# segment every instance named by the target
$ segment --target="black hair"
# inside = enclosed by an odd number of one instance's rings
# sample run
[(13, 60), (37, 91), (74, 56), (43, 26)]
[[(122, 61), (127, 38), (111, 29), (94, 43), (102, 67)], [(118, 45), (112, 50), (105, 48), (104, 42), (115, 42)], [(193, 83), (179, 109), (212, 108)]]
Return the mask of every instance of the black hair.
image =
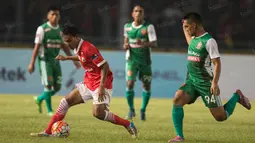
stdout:
[(191, 12), (187, 14), (186, 14), (183, 19), (184, 20), (192, 20), (190, 21), (194, 22), (198, 24), (201, 24), (202, 22), (201, 16), (197, 13), (195, 12)]
[(135, 7), (141, 7), (144, 11), (144, 7), (140, 4), (136, 4), (133, 6), (133, 10)]
[(46, 12), (55, 11), (60, 11), (60, 8), (56, 6), (52, 5), (48, 7), (48, 11)]
[(78, 29), (75, 25), (67, 23), (65, 24), (64, 25), (62, 30), (63, 34), (68, 35), (76, 36), (78, 33)]

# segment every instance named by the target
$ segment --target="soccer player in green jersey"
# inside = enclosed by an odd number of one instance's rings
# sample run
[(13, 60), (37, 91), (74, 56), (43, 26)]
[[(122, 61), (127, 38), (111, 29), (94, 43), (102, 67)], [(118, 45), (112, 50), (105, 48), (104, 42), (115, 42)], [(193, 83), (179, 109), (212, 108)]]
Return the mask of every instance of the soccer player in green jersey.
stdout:
[[(38, 109), (39, 113), (42, 113), (42, 109), (41, 105), (43, 100), (45, 99), (49, 117), (53, 115), (51, 101), (51, 96), (52, 96), (61, 89), (62, 76), (60, 64), (58, 60), (55, 60), (55, 58), (59, 53), (61, 47), (67, 55), (71, 55), (70, 49), (67, 46), (63, 41), (62, 37), (62, 33), (58, 23), (60, 18), (60, 11), (57, 7), (51, 6), (48, 10), (48, 14), (47, 16), (48, 22), (45, 23), (39, 26), (37, 30), (35, 40), (35, 44), (32, 56), (30, 63), (28, 67), (28, 72), (31, 73), (34, 71), (34, 65), (37, 57), (38, 60), (39, 70), (41, 77), (42, 83), (44, 86), (44, 92), (39, 96), (34, 98), (37, 105), (38, 105)], [(76, 67), (76, 68), (80, 68), (80, 64), (79, 63), (75, 61), (74, 63)]]
[[(234, 111), (237, 102), (238, 102), (247, 109), (249, 110), (251, 109), (251, 105), (247, 97), (243, 95), (239, 89), (234, 92), (232, 96), (227, 103), (223, 105), (221, 100), (220, 93), (220, 89), (218, 83), (220, 77), (221, 69), (221, 62), (217, 44), (214, 38), (204, 30), (202, 24), (200, 15), (192, 12), (186, 15), (183, 20), (183, 30), (188, 44), (187, 71), (187, 78), (184, 85), (181, 86), (177, 91), (173, 100), (172, 118), (175, 130), (177, 136), (168, 142), (180, 142), (184, 141), (183, 128), (183, 121), (184, 115), (183, 106), (187, 104), (192, 104), (200, 95), (206, 107), (208, 107), (215, 120), (220, 121), (227, 120)], [(214, 68), (213, 70), (211, 66), (211, 62), (213, 64)]]
[(129, 112), (127, 118), (131, 119), (135, 116), (134, 101), (134, 90), (133, 90), (137, 75), (143, 84), (142, 101), (142, 106), (140, 110), (140, 116), (141, 120), (145, 121), (146, 117), (145, 116), (145, 111), (151, 95), (151, 82), (152, 78), (151, 59), (151, 48), (156, 47), (157, 45), (157, 39), (155, 30), (152, 24), (144, 20), (144, 9), (140, 6), (136, 5), (133, 9), (132, 16), (135, 21), (125, 24), (124, 29), (124, 43), (123, 47), (126, 51), (126, 96), (129, 107)]

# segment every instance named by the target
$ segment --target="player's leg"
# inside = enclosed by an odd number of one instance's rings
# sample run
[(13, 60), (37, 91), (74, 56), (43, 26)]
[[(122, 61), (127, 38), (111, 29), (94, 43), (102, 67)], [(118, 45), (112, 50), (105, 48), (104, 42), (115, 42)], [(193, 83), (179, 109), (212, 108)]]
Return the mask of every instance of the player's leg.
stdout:
[(220, 96), (216, 96), (212, 94), (210, 90), (211, 86), (211, 85), (209, 82), (207, 86), (197, 85), (196, 86), (197, 91), (198, 91), (201, 96), (202, 99), (204, 103), (209, 109), (214, 118), (218, 121), (223, 121), (227, 119), (227, 116), (223, 106), (222, 101)]
[(42, 67), (42, 73), (45, 74), (46, 79), (45, 77), (44, 81), (45, 79), (45, 85), (49, 86), (50, 84), (51, 88), (47, 91), (47, 95), (46, 93), (44, 100), (45, 99), (47, 109), (49, 117), (50, 116), (54, 115), (53, 114), (52, 106), (51, 102), (51, 98), (53, 90), (54, 80), (53, 76), (54, 74), (54, 65), (52, 63), (43, 61), (41, 65)]
[(117, 125), (121, 125), (121, 126), (125, 127), (132, 136), (132, 137), (136, 137), (137, 135), (137, 131), (134, 125), (134, 123), (124, 119), (109, 111), (109, 107), (111, 98), (112, 90), (106, 89), (105, 88), (106, 99), (102, 102), (98, 102), (98, 90), (94, 91), (91, 91), (91, 93), (93, 97), (93, 116), (100, 120), (107, 121)]
[(47, 101), (48, 101), (50, 96), (51, 96), (53, 82), (52, 73), (52, 67), (47, 63), (43, 60), (38, 60), (39, 64), (39, 69), (41, 76), (42, 83), (44, 86), (44, 92), (39, 96), (34, 98), (37, 105), (38, 105), (38, 109), (41, 114), (42, 111), (41, 104), (43, 100), (46, 100), (46, 104), (47, 106), (48, 112), (52, 112), (52, 110), (51, 106), (48, 106)]
[(135, 117), (134, 100), (135, 93), (133, 89), (134, 88), (134, 84), (136, 79), (137, 70), (133, 63), (131, 62), (127, 62), (126, 65), (126, 97), (129, 108), (129, 112), (127, 118), (128, 119), (133, 119), (131, 118)]
[(73, 106), (81, 103), (85, 103), (87, 100), (92, 99), (92, 97), (88, 91), (84, 86), (85, 85), (81, 83), (77, 83), (79, 84), (76, 84), (76, 88), (70, 93), (60, 101), (60, 103), (56, 111), (56, 112), (52, 117), (45, 131), (40, 133), (32, 133), (29, 135), (34, 136), (39, 136), (37, 137), (47, 136), (51, 135), (51, 130), (52, 126), (55, 122), (63, 120), (65, 116), (68, 111), (69, 108)]
[[(46, 105), (50, 106), (51, 107), (52, 107), (52, 103), (51, 100), (52, 96), (53, 96), (59, 91), (60, 91), (62, 83), (62, 75), (61, 68), (59, 63), (56, 63), (53, 67), (53, 88), (51, 92), (51, 96), (48, 97), (48, 100), (46, 100)], [(48, 115), (51, 116), (53, 115), (53, 112), (48, 112)]]
[(140, 111), (140, 119), (144, 121), (146, 120), (145, 111), (146, 113), (146, 108), (149, 102), (151, 95), (151, 88), (152, 74), (152, 70), (150, 65), (145, 67), (140, 68), (139, 73), (139, 78), (142, 82), (143, 84), (142, 101), (142, 105)]
[(192, 85), (187, 83), (187, 84), (182, 85), (176, 93), (174, 98), (173, 101), (172, 114), (172, 118), (176, 134), (176, 137), (168, 141), (169, 142), (180, 142), (184, 140), (183, 129), (183, 124), (184, 112), (183, 107), (185, 104), (189, 104), (194, 103), (198, 96), (196, 91)]
[(57, 61), (56, 65), (54, 69), (54, 75), (53, 73), (54, 77), (53, 75), (54, 81), (53, 89), (52, 96), (53, 96), (58, 92), (60, 91), (62, 84), (62, 75), (61, 66), (59, 62)]
[(236, 107), (236, 103), (238, 102), (242, 105), (247, 109), (249, 110), (251, 109), (251, 105), (247, 97), (244, 96), (240, 90), (237, 90), (228, 101), (225, 105), (223, 105), (221, 100), (220, 96), (215, 96), (210, 94), (210, 96), (202, 96), (202, 98), (205, 102), (207, 107), (209, 108), (211, 113), (216, 120), (219, 121), (223, 121), (230, 117), (234, 111), (235, 107)]
[(236, 91), (224, 106), (225, 112), (226, 110), (227, 117), (228, 117), (233, 113), (237, 102), (238, 102), (244, 107), (248, 110), (252, 109), (251, 108), (251, 105), (249, 99), (245, 96), (243, 94), (241, 91), (242, 90), (237, 89), (239, 90), (236, 90)]
[(77, 88), (75, 89), (65, 97), (62, 99), (61, 100), (59, 105), (56, 111), (56, 112), (51, 119), (45, 132), (48, 134), (51, 134), (51, 128), (52, 126), (55, 122), (63, 120), (66, 114), (67, 113), (69, 108), (75, 105), (82, 103), (84, 103), (84, 101), (81, 96), (78, 89)]
[[(44, 99), (44, 95), (42, 94), (38, 96), (37, 96), (34, 98), (36, 103), (40, 106), (39, 109), (40, 114), (42, 111), (40, 111), (41, 109), (41, 104)], [(44, 86), (44, 78), (42, 74), (41, 61), (38, 57), (38, 67), (41, 78), (42, 83)]]

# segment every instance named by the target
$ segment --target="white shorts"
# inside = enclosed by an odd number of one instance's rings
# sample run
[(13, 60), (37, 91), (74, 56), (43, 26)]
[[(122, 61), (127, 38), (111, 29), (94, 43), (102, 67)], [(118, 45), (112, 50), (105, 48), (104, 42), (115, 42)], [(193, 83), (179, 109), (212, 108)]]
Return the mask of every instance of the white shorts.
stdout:
[(97, 89), (94, 91), (92, 91), (86, 87), (86, 85), (82, 82), (76, 84), (76, 88), (77, 88), (85, 104), (88, 100), (94, 99), (93, 100), (93, 104), (106, 104), (109, 109), (109, 107), (112, 94), (112, 89), (107, 89), (105, 88), (106, 99), (102, 102), (99, 102), (98, 99), (98, 89)]

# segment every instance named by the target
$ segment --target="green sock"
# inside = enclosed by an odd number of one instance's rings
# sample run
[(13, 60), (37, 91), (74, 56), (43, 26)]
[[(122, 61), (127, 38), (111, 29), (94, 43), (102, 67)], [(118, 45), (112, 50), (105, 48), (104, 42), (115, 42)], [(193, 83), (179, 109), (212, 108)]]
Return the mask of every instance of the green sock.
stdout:
[(52, 106), (51, 101), (52, 91), (44, 91), (45, 93), (45, 97), (46, 105), (48, 112), (52, 112)]
[(184, 113), (183, 108), (182, 106), (174, 105), (173, 104), (172, 114), (172, 118), (175, 130), (177, 135), (178, 135), (183, 138), (184, 138), (183, 131), (183, 123)]
[(37, 100), (39, 103), (43, 101), (45, 98), (47, 94), (46, 92), (45, 94), (45, 90), (40, 96), (38, 96)]
[(134, 111), (134, 91), (132, 90), (128, 90), (127, 88), (126, 93), (126, 97), (128, 104), (130, 110), (133, 111)]
[(235, 108), (236, 104), (239, 100), (240, 96), (236, 93), (234, 93), (230, 99), (224, 106), (224, 108), (227, 114), (227, 117), (229, 117), (233, 112)]
[(143, 99), (142, 102), (141, 112), (145, 112), (146, 110), (146, 108), (148, 104), (150, 99), (151, 93), (150, 91), (143, 91), (142, 94)]

